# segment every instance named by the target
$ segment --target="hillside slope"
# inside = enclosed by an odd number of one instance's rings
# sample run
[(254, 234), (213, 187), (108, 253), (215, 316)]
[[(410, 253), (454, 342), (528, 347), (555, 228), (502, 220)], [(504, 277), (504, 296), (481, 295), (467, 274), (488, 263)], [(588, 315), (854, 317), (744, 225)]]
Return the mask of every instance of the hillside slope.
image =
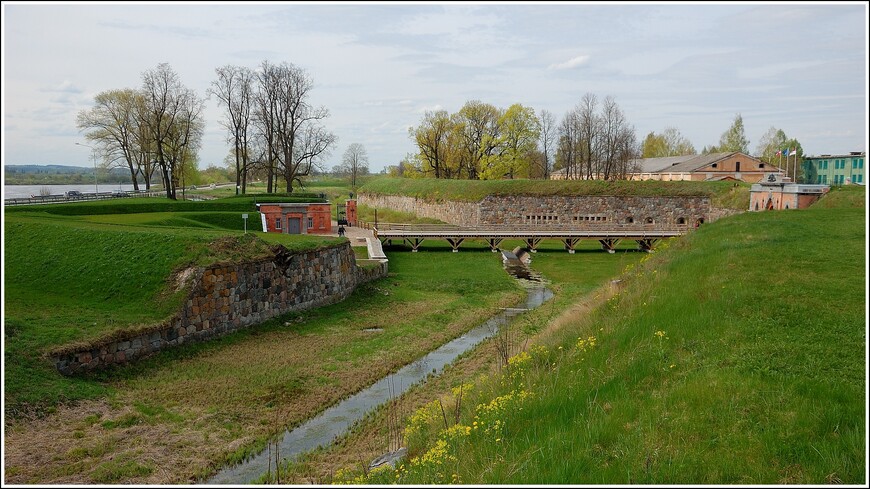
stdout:
[(624, 290), (585, 318), (568, 325), (548, 341), (514, 357), (509, 367), (497, 379), (480, 379), (464, 394), (459, 422), (445, 430), (439, 412), (423, 410), (412, 416), (405, 432), (410, 458), (397, 470), (373, 471), (366, 483), (567, 484), (866, 484), (866, 212), (853, 208), (819, 208), (800, 211), (747, 213), (718, 221), (666, 246), (623, 275)]

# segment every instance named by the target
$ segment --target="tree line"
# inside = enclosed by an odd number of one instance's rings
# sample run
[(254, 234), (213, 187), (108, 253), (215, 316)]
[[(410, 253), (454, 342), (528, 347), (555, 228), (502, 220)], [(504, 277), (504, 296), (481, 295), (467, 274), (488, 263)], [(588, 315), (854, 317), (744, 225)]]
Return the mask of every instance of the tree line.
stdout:
[[(418, 150), (387, 170), (390, 175), (455, 179), (549, 178), (553, 171), (563, 171), (569, 179), (622, 179), (638, 169), (638, 159), (696, 154), (695, 147), (672, 126), (659, 133), (651, 132), (640, 142), (633, 127), (613, 97), (588, 93), (558, 121), (552, 113), (517, 104), (502, 108), (477, 100), (468, 101), (455, 113), (439, 110), (425, 112), (420, 123), (408, 131)], [(238, 193), (245, 193), (248, 182), (255, 178), (265, 179), (268, 193), (278, 192), (281, 185), (288, 194), (304, 177), (317, 172), (338, 138), (323, 125), (330, 115), (327, 108), (311, 104), (312, 77), (303, 69), (287, 62), (276, 64), (264, 59), (255, 69), (231, 64), (217, 68), (207, 95), (213, 95), (224, 112), (221, 121), (230, 147), (228, 157)], [(136, 191), (141, 181), (148, 190), (156, 179), (163, 183), (168, 198), (175, 199), (176, 188), (196, 174), (204, 127), (203, 111), (206, 100), (182, 83), (177, 73), (165, 62), (142, 73), (141, 87), (103, 91), (94, 98), (94, 106), (77, 114), (77, 126), (103, 158), (104, 166), (126, 168)], [(802, 155), (799, 142), (773, 126), (762, 138), (757, 150), (758, 158), (776, 165), (783, 148), (795, 148)], [(368, 174), (368, 159), (363, 144), (353, 142), (332, 172), (350, 177), (353, 188), (359, 175)], [(742, 118), (738, 113), (730, 127), (722, 135), (718, 145), (705, 146), (701, 152), (749, 151)]]
[(478, 100), (467, 101), (458, 112), (451, 114), (445, 110), (427, 111), (419, 125), (408, 130), (419, 151), (408, 155), (399, 164), (388, 169), (389, 174), (400, 176), (418, 176), (453, 179), (549, 178), (552, 171), (564, 169), (570, 178), (622, 178), (640, 154), (634, 130), (613, 98), (608, 96), (601, 103), (595, 94), (586, 94), (578, 105), (567, 113), (558, 124), (553, 114), (543, 109), (538, 114), (531, 108), (516, 103), (504, 109)]
[[(215, 96), (224, 111), (223, 125), (227, 131), (227, 141), (231, 146), (230, 155), (234, 165), (237, 193), (245, 191), (250, 177), (255, 174), (265, 175), (268, 193), (277, 192), (281, 182), (288, 193), (326, 157), (338, 138), (322, 125), (329, 115), (327, 108), (309, 103), (313, 80), (303, 68), (284, 62), (277, 65), (265, 60), (255, 69), (230, 65), (218, 68), (208, 94)], [(176, 187), (185, 185), (185, 178), (195, 172), (204, 126), (203, 111), (205, 100), (181, 82), (176, 72), (165, 62), (143, 73), (141, 88), (104, 91), (96, 96), (94, 106), (77, 114), (77, 125), (100, 153), (106, 166), (120, 166), (128, 168), (134, 189), (139, 190), (140, 179), (149, 190), (156, 175), (162, 182), (168, 198), (176, 199)]]
[[(548, 178), (553, 171), (563, 171), (570, 179), (623, 179), (639, 168), (638, 159), (699, 154), (693, 144), (674, 127), (667, 127), (660, 134), (652, 131), (641, 141), (637, 140), (635, 129), (628, 121), (624, 113), (611, 95), (600, 99), (594, 94), (588, 93), (557, 122), (553, 114), (543, 109), (538, 114), (531, 108), (516, 104), (504, 109), (476, 100), (469, 101), (457, 112), (452, 114), (444, 110), (426, 111), (419, 125), (408, 130), (418, 152), (409, 154), (397, 165), (388, 167), (386, 172), (394, 176), (425, 177), (457, 179)], [(741, 114), (737, 114), (730, 127), (722, 134), (718, 145), (704, 146), (702, 154), (737, 151), (749, 154), (749, 141), (746, 136)], [(786, 147), (797, 148), (799, 156), (803, 152), (797, 140), (788, 138), (782, 130), (771, 127), (760, 140), (756, 155), (764, 161), (777, 165), (776, 153)]]

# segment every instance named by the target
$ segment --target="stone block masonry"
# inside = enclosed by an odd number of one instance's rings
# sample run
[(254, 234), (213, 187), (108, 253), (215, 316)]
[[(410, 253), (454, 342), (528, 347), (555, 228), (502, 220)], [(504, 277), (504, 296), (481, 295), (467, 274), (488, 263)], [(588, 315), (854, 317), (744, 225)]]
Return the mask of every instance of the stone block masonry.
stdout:
[(452, 201), (430, 202), (423, 199), (405, 196), (373, 195), (361, 193), (358, 197), (358, 204), (376, 208), (386, 208), (441, 220), (447, 223), (466, 227), (485, 226), (501, 226), (509, 228), (529, 228), (576, 230), (624, 229), (628, 230), (643, 229), (655, 230), (688, 228), (704, 222), (709, 222), (737, 212), (713, 207), (708, 196), (618, 196), (588, 195), (574, 196), (490, 195), (477, 202), (464, 202)]
[(349, 241), (329, 248), (297, 253), (292, 253), (282, 246), (276, 247), (274, 257), (243, 263), (216, 265), (194, 270), (189, 293), (179, 311), (171, 318), (157, 325), (137, 331), (119, 333), (110, 338), (93, 342), (86, 346), (72, 346), (56, 350), (49, 355), (60, 372), (66, 375), (127, 363), (153, 354), (163, 349), (188, 343), (204, 341), (255, 325), (285, 313), (313, 308), (338, 302), (350, 295), (357, 285), (386, 276), (388, 269), (387, 261), (383, 260), (376, 267), (358, 268)]

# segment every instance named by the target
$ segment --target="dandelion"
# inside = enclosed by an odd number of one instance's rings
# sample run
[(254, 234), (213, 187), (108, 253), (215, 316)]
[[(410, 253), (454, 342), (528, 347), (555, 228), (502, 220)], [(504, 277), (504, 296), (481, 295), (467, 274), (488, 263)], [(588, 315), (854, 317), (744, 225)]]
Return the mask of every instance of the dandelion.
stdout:
[(659, 330), (654, 333), (654, 334), (660, 338), (662, 338), (667, 334), (663, 331)]
[(672, 370), (675, 366), (675, 364), (671, 364), (670, 367)]

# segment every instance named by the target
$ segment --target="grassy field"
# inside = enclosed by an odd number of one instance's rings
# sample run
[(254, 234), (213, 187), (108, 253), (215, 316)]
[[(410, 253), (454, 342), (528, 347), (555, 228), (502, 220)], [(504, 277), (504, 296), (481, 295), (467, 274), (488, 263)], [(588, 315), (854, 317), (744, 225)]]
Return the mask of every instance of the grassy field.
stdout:
[[(390, 277), (362, 288), (340, 304), (278, 318), (262, 325), (207, 343), (176, 348), (123, 368), (72, 378), (59, 376), (42, 356), (47, 348), (129, 325), (161, 319), (177, 306), (177, 297), (166, 293), (166, 279), (176, 268), (192, 262), (203, 263), (239, 252), (239, 247), (211, 247), (215, 240), (229, 235), (245, 239), (223, 211), (208, 213), (201, 209), (194, 212), (142, 212), (123, 216), (100, 213), (60, 216), (44, 212), (19, 212), (8, 215), (5, 223), (6, 289), (4, 341), (6, 428), (5, 461), (6, 483), (178, 483), (193, 480), (265, 446), (266, 440), (480, 323), (498, 307), (513, 304), (523, 293), (502, 270), (499, 258), (488, 253), (439, 254), (440, 262), (404, 253), (390, 261)], [(257, 238), (289, 245), (312, 238), (257, 234)], [(332, 238), (318, 238), (321, 244), (332, 242)], [(372, 328), (384, 330), (374, 334), (364, 330)]]
[[(238, 213), (205, 211), (208, 203), (193, 203), (200, 212), (153, 212), (106, 214), (106, 208), (115, 209), (120, 203), (94, 202), (79, 204), (66, 204), (69, 215), (57, 216), (51, 209), (64, 206), (27, 207), (8, 213), (4, 224), (5, 282), (4, 322), (5, 402), (7, 413), (13, 414), (49, 408), (58, 403), (105, 394), (102, 385), (60, 376), (42, 357), (51, 348), (73, 342), (92, 339), (115, 331), (157, 322), (171, 315), (180, 305), (184, 292), (173, 290), (169, 280), (173, 272), (192, 264), (199, 265), (265, 256), (270, 253), (268, 245), (279, 243), (293, 250), (313, 249), (340, 241), (337, 237), (270, 235), (252, 232), (242, 235), (243, 222)], [(152, 197), (140, 210), (175, 206), (172, 202)]]
[[(385, 469), (362, 475), (359, 459), (345, 454), (346, 468), (320, 480), (374, 484), (793, 484), (866, 483), (866, 243), (863, 189), (841, 193), (840, 203), (822, 200), (815, 208), (800, 211), (748, 213), (721, 220), (664, 246), (635, 265), (627, 263), (620, 292), (608, 298), (599, 290), (601, 304), (585, 313), (567, 312), (549, 325), (536, 343), (500, 371), (480, 367), (484, 375), (469, 378), (454, 371), (445, 374), (441, 392), (418, 398), (419, 409), (407, 415), (403, 430), (410, 456), (397, 470)], [(288, 475), (311, 481), (323, 476), (324, 455), (290, 468)], [(441, 400), (448, 414), (454, 411), (459, 383), (466, 384), (458, 418), (445, 422), (432, 398)], [(359, 438), (377, 437), (383, 454), (384, 431), (365, 424), (358, 428)], [(350, 436), (343, 444), (367, 447), (366, 443)], [(532, 261), (533, 267), (547, 265), (541, 254)]]
[(671, 182), (649, 181), (553, 180), (458, 180), (397, 178), (377, 177), (368, 181), (360, 188), (360, 192), (383, 195), (404, 195), (432, 201), (448, 200), (476, 202), (488, 195), (627, 195), (650, 196), (709, 196), (715, 206), (745, 210), (749, 206), (749, 184), (729, 182)]
[[(666, 242), (654, 256), (633, 252), (628, 242), (614, 255), (600, 252), (596, 243), (584, 243), (574, 256), (545, 241), (531, 263), (553, 282), (555, 301), (530, 313), (520, 325), (537, 334), (536, 346), (500, 370), (493, 340), (405, 398), (402, 411), (412, 427), (408, 445), (415, 460), (399, 473), (373, 472), (367, 483), (690, 483), (852, 483), (863, 480), (866, 374), (863, 359), (866, 337), (858, 335), (864, 320), (864, 212), (852, 209), (822, 209), (831, 193), (813, 210), (742, 215), (706, 226), (683, 241)], [(521, 294), (485, 244), (470, 242), (453, 254), (445, 243), (427, 241), (418, 254), (389, 249), (391, 277), (360, 289), (343, 303), (281, 318), (216, 341), (167, 351), (133, 366), (75, 379), (63, 378), (45, 367), (37, 349), (55, 342), (21, 320), (10, 321), (10, 278), (6, 279), (4, 354), (6, 377), (5, 484), (184, 483), (266, 446), (266, 440), (482, 321), (497, 307), (513, 303)], [(43, 290), (54, 300), (35, 321), (60, 336), (81, 334), (65, 330), (80, 314), (98, 319), (90, 326), (114, 327), (112, 303), (133, 314), (138, 309), (113, 295), (101, 306), (87, 291), (103, 293), (103, 284), (126, 287), (144, 280), (124, 276), (130, 251), (155, 253), (153, 265), (172, 271), (172, 253), (148, 247), (175, 235), (188, 260), (209, 259), (208, 242), (237, 231), (231, 215), (197, 216), (203, 209), (139, 212), (130, 224), (109, 215), (6, 215), (21, 235), (65, 236), (42, 262), (21, 262), (15, 272), (36, 298), (39, 272), (58, 262), (57, 284)], [(367, 462), (384, 451), (389, 409), (382, 409), (338, 445), (289, 471), (296, 483), (353, 480), (359, 474), (335, 469)], [(32, 362), (13, 367), (50, 374), (36, 402), (53, 406), (38, 417), (10, 417), (10, 387), (20, 389), (19, 406), (29, 406), (27, 381), (10, 386), (10, 358)], [(437, 397), (450, 409), (458, 384), (474, 384), (461, 403), (459, 427), (447, 433), (421, 408)], [(81, 252), (109, 271), (79, 285), (67, 278)], [(606, 290), (595, 288), (623, 270), (624, 291), (605, 303)], [(75, 248), (79, 228), (92, 243), (107, 243), (94, 252)], [(34, 248), (21, 238), (16, 253), (31, 254)], [(19, 315), (37, 313), (17, 304)], [(7, 251), (5, 277), (9, 277), (10, 255)], [(136, 234), (128, 241), (112, 234)], [(832, 255), (829, 242), (842, 248)], [(89, 310), (74, 310), (84, 300)]]

